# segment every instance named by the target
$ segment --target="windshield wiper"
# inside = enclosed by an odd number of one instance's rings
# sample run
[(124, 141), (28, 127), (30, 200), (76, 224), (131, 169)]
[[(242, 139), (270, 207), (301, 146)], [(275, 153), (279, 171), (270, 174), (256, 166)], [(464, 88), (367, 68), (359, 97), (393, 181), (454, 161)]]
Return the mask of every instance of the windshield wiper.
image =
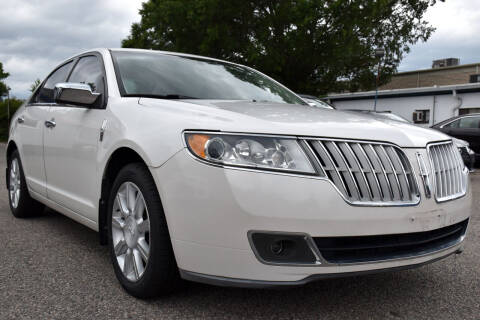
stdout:
[(182, 95), (176, 94), (159, 95), (155, 94), (125, 94), (124, 97), (131, 97), (148, 98), (167, 99), (173, 99), (171, 100), (180, 99), (199, 99), (199, 98)]

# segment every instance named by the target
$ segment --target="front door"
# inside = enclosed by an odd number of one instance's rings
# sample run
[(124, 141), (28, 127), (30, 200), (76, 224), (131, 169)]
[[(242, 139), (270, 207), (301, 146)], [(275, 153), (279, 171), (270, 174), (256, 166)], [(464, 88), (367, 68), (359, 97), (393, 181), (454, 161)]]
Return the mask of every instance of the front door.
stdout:
[(47, 192), (48, 198), (92, 221), (96, 221), (98, 214), (98, 201), (100, 197), (98, 192), (97, 152), (101, 126), (106, 112), (103, 106), (105, 95), (105, 81), (102, 59), (96, 55), (88, 55), (80, 58), (74, 68), (67, 82), (89, 84), (94, 92), (102, 93), (95, 108), (87, 108), (69, 105), (52, 105), (49, 114), (50, 126), (45, 131), (44, 151), (45, 155), (45, 167), (47, 179)]
[(69, 61), (52, 72), (27, 104), (23, 112), (18, 116), (16, 126), (16, 132), (18, 139), (21, 159), (27, 184), (30, 190), (42, 196), (46, 197), (46, 178), (44, 160), (44, 140), (45, 122), (49, 115), (50, 106), (53, 104), (53, 90), (57, 82), (65, 82), (73, 65), (73, 61)]

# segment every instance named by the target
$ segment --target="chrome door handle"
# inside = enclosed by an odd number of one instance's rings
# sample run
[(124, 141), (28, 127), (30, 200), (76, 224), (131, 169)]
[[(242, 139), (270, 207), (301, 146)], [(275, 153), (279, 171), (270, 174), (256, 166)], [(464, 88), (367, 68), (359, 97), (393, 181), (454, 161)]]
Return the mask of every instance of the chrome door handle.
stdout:
[(48, 128), (52, 128), (56, 126), (56, 123), (54, 119), (50, 120), (45, 121), (45, 126)]
[(23, 117), (18, 117), (17, 120), (17, 122), (21, 124), (25, 122), (23, 121), (25, 121)]

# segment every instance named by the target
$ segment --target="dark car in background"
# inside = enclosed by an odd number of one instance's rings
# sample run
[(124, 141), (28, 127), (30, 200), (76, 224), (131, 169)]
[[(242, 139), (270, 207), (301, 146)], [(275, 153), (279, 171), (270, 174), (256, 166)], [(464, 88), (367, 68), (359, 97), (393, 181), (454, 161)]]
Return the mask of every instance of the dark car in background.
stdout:
[(471, 148), (475, 154), (475, 161), (478, 165), (480, 162), (480, 112), (475, 114), (468, 114), (462, 115), (448, 119), (437, 124), (431, 127), (442, 132), (454, 137), (463, 140), (467, 141), (469, 144), (469, 148)]

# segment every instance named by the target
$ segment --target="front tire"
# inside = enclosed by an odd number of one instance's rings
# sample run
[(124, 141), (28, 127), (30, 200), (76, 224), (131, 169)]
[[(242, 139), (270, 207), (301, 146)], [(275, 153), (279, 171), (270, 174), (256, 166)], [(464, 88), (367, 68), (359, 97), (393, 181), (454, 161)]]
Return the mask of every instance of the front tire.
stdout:
[(140, 163), (126, 165), (118, 174), (113, 184), (109, 198), (108, 223), (109, 245), (111, 258), (116, 276), (126, 291), (137, 298), (149, 298), (170, 293), (175, 289), (179, 281), (178, 269), (175, 260), (163, 209), (156, 186), (147, 168)]
[(40, 214), (44, 209), (44, 205), (30, 197), (24, 174), (24, 173), (18, 150), (14, 150), (8, 159), (7, 168), (7, 178), (9, 202), (10, 208), (13, 215), (18, 218), (24, 218)]

